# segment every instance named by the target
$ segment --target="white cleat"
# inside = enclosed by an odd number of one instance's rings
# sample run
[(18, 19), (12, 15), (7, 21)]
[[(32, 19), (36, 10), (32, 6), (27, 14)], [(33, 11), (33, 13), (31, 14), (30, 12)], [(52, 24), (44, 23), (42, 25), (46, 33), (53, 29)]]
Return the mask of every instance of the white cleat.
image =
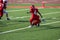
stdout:
[(30, 26), (32, 25), (28, 26), (30, 28), (33, 26)]

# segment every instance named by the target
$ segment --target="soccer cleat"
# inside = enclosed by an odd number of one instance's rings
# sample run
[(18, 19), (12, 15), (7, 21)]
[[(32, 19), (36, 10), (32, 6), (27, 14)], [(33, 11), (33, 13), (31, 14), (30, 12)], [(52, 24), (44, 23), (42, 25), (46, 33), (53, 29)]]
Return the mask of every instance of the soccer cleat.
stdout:
[(41, 19), (42, 22), (46, 22), (44, 18)]
[(7, 20), (10, 20), (8, 17)]
[(30, 28), (33, 26), (30, 26), (32, 25), (28, 26)]
[(0, 18), (1, 20), (1, 16)]
[(35, 25), (38, 27), (41, 25), (39, 24)]

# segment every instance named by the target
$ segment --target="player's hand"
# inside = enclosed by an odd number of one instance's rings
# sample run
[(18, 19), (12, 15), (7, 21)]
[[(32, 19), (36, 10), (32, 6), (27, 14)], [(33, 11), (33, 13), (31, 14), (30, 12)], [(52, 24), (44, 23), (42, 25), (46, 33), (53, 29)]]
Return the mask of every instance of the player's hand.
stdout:
[(27, 14), (29, 13), (28, 11)]
[(28, 12), (27, 13), (28, 15)]
[(45, 22), (45, 19), (43, 18), (40, 19), (42, 20), (40, 21)]

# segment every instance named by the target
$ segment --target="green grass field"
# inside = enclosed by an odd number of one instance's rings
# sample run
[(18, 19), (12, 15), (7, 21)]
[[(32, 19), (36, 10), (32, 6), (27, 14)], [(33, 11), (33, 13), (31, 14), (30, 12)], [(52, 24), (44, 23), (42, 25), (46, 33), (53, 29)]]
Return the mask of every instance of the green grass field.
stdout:
[[(31, 6), (32, 4), (8, 4), (8, 6)], [(60, 4), (47, 4), (47, 3), (44, 5), (49, 6), (60, 6)], [(42, 6), (41, 2), (40, 4), (34, 4), (36, 6)]]
[[(21, 8), (21, 9), (19, 9), (17, 8), (17, 9), (7, 9), (8, 12), (9, 14), (9, 16), (11, 20), (8, 21), (8, 20), (7, 21), (5, 15), (3, 16), (3, 18), (0, 20), (0, 40), (59, 40), (60, 39), (60, 9), (59, 8), (51, 8), (51, 9), (50, 8), (45, 8), (45, 9), (39, 9), (39, 11), (40, 11), (45, 19), (45, 22), (43, 22), (41, 23), (40, 27), (36, 27), (35, 25), (34, 27), (31, 28), (26, 28), (27, 27), (29, 26), (30, 23), (29, 23), (30, 14), (28, 14), (26, 12), (29, 11), (29, 9), (23, 9)], [(21, 28), (25, 28), (25, 29), (21, 29)], [(11, 30), (15, 30), (15, 31), (11, 31)], [(16, 30), (16, 29), (19, 29), (19, 30)], [(10, 31), (10, 32), (7, 32), (7, 31)], [(6, 32), (6, 33), (3, 33)], [(21, 30), (20, 29), (21, 29)]]

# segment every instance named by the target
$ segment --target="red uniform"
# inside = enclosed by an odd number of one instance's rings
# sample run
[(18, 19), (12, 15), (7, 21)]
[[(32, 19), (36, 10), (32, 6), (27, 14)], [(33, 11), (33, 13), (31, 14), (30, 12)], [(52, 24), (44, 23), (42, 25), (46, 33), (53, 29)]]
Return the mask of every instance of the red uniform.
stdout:
[(0, 0), (0, 3), (3, 3), (3, 0)]
[(0, 17), (4, 16), (3, 15), (3, 3), (4, 2), (0, 1)]
[(30, 11), (31, 15), (30, 19), (30, 23), (35, 25), (39, 23), (40, 23), (39, 15), (37, 15), (38, 11), (38, 9), (37, 8), (33, 8), (31, 7)]

